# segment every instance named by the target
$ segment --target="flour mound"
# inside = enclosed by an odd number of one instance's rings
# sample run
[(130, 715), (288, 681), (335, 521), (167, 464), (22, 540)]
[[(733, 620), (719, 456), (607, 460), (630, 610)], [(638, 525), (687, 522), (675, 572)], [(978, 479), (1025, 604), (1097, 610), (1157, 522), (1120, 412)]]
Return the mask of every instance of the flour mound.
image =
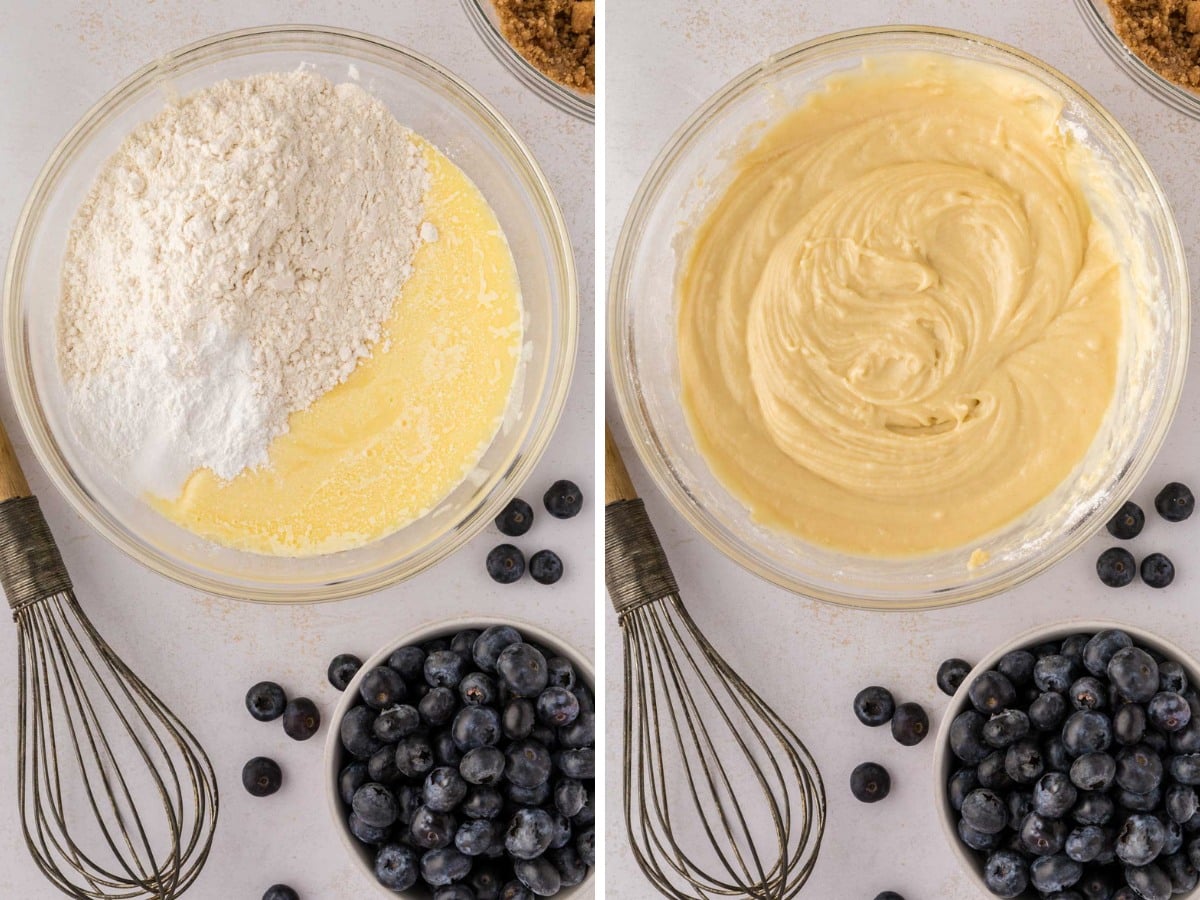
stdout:
[(71, 396), (72, 422), (82, 441), (111, 462), (115, 474), (139, 488), (173, 499), (191, 472), (205, 466), (224, 479), (266, 462), (270, 441), (287, 430), (288, 418), (343, 381), (375, 345), (408, 276), (421, 236), (424, 197), (429, 180), (418, 141), (379, 101), (354, 84), (335, 85), (314, 73), (292, 72), (223, 82), (176, 101), (131, 134), (105, 166), (73, 221), (64, 264), (58, 322), (60, 366)]

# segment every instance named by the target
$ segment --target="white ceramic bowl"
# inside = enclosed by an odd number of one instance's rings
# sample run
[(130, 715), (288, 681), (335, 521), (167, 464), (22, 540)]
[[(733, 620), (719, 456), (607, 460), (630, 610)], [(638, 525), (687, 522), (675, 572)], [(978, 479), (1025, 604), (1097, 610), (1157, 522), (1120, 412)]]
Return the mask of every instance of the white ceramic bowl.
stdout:
[[(551, 650), (570, 661), (585, 684), (595, 692), (595, 674), (591, 661), (579, 650), (540, 626), (514, 618), (482, 617), (463, 617), (427, 625), (403, 634), (388, 642), (376, 653), (366, 660), (339, 700), (328, 726), (325, 749), (326, 795), (329, 810), (343, 844), (365, 880), (373, 886), (375, 895), (382, 897), (428, 900), (430, 892), (416, 888), (405, 892), (394, 892), (379, 884), (374, 874), (374, 857), (368, 848), (351, 835), (346, 824), (346, 811), (338, 790), (337, 777), (349, 760), (340, 742), (340, 723), (349, 709), (359, 704), (358, 686), (366, 672), (385, 663), (392, 652), (400, 647), (448, 637), (467, 629), (483, 630), (494, 625), (509, 625), (515, 628), (526, 638)], [(555, 895), (556, 900), (566, 900), (577, 897), (596, 896), (596, 876), (593, 868), (583, 882), (573, 887), (565, 888)], [(364, 889), (352, 895), (358, 898), (367, 895)]]
[[(1181, 664), (1186, 671), (1191, 684), (1200, 686), (1200, 662), (1175, 644), (1141, 628), (1120, 622), (1100, 620), (1074, 620), (1037, 628), (1020, 635), (994, 650), (980, 661), (970, 672), (952, 699), (942, 719), (937, 733), (934, 765), (935, 801), (944, 836), (963, 869), (984, 897), (995, 897), (986, 886), (982, 874), (982, 865), (976, 853), (962, 843), (957, 832), (957, 816), (950, 803), (947, 787), (948, 779), (958, 764), (949, 747), (949, 730), (954, 718), (969, 706), (968, 689), (973, 680), (985, 671), (992, 669), (1005, 654), (1018, 649), (1027, 649), (1042, 643), (1061, 640), (1074, 634), (1094, 634), (1103, 630), (1116, 629), (1126, 632), (1136, 644), (1156, 651)], [(1182, 900), (1200, 895), (1199, 889), (1173, 896)], [(1031, 887), (1027, 895), (1031, 897), (1036, 893)]]

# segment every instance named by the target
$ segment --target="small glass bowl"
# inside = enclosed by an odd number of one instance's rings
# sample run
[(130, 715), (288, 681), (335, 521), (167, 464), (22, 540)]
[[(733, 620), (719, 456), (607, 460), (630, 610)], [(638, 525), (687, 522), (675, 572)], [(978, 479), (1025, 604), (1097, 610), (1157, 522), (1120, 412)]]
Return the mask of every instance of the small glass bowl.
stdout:
[(562, 84), (547, 76), (521, 55), (503, 35), (492, 0), (462, 0), (462, 5), (470, 21), (484, 42), (504, 66), (529, 89), (557, 108), (587, 122), (595, 122), (595, 97)]
[[(442, 638), (447, 639), (464, 630), (472, 629), (481, 631), (493, 626), (508, 625), (517, 629), (523, 637), (542, 646), (569, 661), (587, 686), (595, 693), (595, 673), (589, 658), (579, 650), (540, 626), (514, 619), (464, 617), (428, 625), (401, 635), (386, 644), (366, 661), (343, 693), (329, 721), (324, 752), (325, 790), (328, 809), (342, 843), (365, 878), (371, 882), (380, 897), (397, 897), (422, 900), (430, 895), (415, 888), (405, 892), (395, 892), (380, 885), (374, 875), (374, 859), (370, 851), (350, 833), (346, 820), (347, 812), (339, 792), (338, 776), (350, 760), (340, 741), (341, 721), (350, 709), (359, 704), (359, 685), (368, 670), (385, 664), (389, 656), (398, 648)], [(578, 896), (594, 896), (597, 871), (593, 868), (579, 885), (561, 890), (555, 897), (561, 900)]]
[(1178, 111), (1200, 120), (1200, 94), (1174, 83), (1163, 77), (1138, 57), (1117, 34), (1113, 25), (1112, 13), (1105, 0), (1074, 0), (1086, 24), (1101, 46), (1115, 62), (1140, 85), (1157, 99)]
[[(113, 543), (150, 568), (199, 590), (247, 600), (305, 602), (337, 599), (372, 591), (411, 576), (446, 557), (492, 521), (539, 459), (559, 418), (573, 372), (577, 343), (578, 294), (572, 253), (562, 214), (538, 165), (514, 131), (481, 96), (439, 65), (395, 44), (361, 34), (322, 27), (286, 26), (249, 29), (208, 38), (158, 59), (109, 92), (62, 141), (40, 174), (19, 220), (5, 283), (3, 333), (6, 370), (22, 426), (40, 463), (79, 514)], [(503, 427), (481, 460), (476, 472), (422, 518), (362, 548), (308, 558), (271, 557), (221, 547), (171, 523), (114, 478), (78, 443), (67, 416), (67, 399), (57, 363), (55, 326), (62, 261), (71, 221), (102, 166), (134, 128), (157, 113), (169, 97), (193, 92), (219, 81), (265, 72), (294, 70), (303, 65), (337, 82), (355, 80), (385, 103), (402, 122), (446, 153), (480, 188), (499, 218), (515, 258), (525, 306), (526, 363)]]
[[(1076, 634), (1093, 634), (1107, 630), (1125, 631), (1137, 645), (1160, 653), (1166, 658), (1177, 662), (1185, 669), (1191, 685), (1200, 684), (1200, 665), (1194, 657), (1169, 641), (1138, 627), (1105, 620), (1078, 620), (1058, 623), (1033, 629), (1015, 638), (993, 651), (976, 665), (963, 681), (943, 714), (936, 736), (934, 767), (934, 802), (943, 833), (952, 851), (982, 897), (994, 896), (984, 881), (982, 864), (976, 853), (962, 843), (957, 832), (958, 815), (949, 801), (948, 784), (951, 773), (961, 765), (949, 747), (950, 728), (955, 718), (970, 706), (968, 691), (975, 678), (994, 667), (1004, 655), (1015, 650), (1028, 649), (1043, 643), (1058, 642)], [(1173, 896), (1184, 900), (1197, 896), (1197, 889)], [(1027, 893), (1031, 896), (1037, 893), (1031, 887)]]
[[(609, 360), (618, 405), (640, 458), (676, 510), (719, 549), (750, 571), (799, 594), (862, 609), (914, 609), (946, 606), (989, 597), (1031, 578), (1071, 552), (1106, 522), (1145, 474), (1172, 421), (1182, 388), (1190, 336), (1188, 277), (1182, 244), (1166, 197), (1146, 161), (1122, 127), (1084, 91), (1048, 65), (1013, 48), (967, 33), (915, 26), (861, 29), (832, 35), (781, 52), (732, 80), (679, 129), (653, 164), (633, 200), (616, 247), (609, 288)], [(1010, 525), (964, 548), (900, 559), (856, 556), (821, 547), (755, 521), (747, 507), (715, 477), (695, 444), (681, 404), (677, 349), (677, 285), (696, 227), (733, 176), (733, 162), (754, 146), (766, 127), (834, 74), (855, 70), (868, 58), (918, 52), (936, 53), (1001, 66), (1032, 78), (1064, 98), (1063, 125), (1084, 136), (1100, 161), (1113, 175), (1120, 195), (1111, 213), (1123, 228), (1134, 222), (1145, 240), (1124, 248), (1126, 268), (1135, 268), (1153, 288), (1125, 311), (1125, 338), (1115, 399), (1089, 454), (1060, 488)], [(977, 546), (988, 554), (988, 562), (970, 570), (967, 558)]]

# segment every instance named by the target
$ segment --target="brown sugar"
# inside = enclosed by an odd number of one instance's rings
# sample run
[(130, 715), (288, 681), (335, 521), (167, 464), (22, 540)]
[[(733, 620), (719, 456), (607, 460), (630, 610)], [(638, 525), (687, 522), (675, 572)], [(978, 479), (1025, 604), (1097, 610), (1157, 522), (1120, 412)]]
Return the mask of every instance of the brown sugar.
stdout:
[(1137, 56), (1164, 78), (1189, 89), (1200, 91), (1200, 0), (1108, 0), (1116, 32)]
[(540, 71), (561, 84), (584, 93), (595, 93), (595, 1), (591, 0), (494, 0), (503, 35), (519, 53)]

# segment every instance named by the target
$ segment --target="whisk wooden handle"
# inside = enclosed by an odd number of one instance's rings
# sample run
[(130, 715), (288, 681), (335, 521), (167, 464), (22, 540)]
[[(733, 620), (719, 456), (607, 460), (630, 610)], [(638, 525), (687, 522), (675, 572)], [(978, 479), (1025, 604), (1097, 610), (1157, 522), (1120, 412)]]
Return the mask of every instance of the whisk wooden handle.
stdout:
[(0, 422), (0, 502), (8, 499), (30, 497), (32, 493), (27, 480), (23, 472), (7, 433)]
[(605, 433), (605, 499), (606, 505), (624, 500), (632, 500), (637, 499), (638, 495), (610, 430), (606, 424)]

